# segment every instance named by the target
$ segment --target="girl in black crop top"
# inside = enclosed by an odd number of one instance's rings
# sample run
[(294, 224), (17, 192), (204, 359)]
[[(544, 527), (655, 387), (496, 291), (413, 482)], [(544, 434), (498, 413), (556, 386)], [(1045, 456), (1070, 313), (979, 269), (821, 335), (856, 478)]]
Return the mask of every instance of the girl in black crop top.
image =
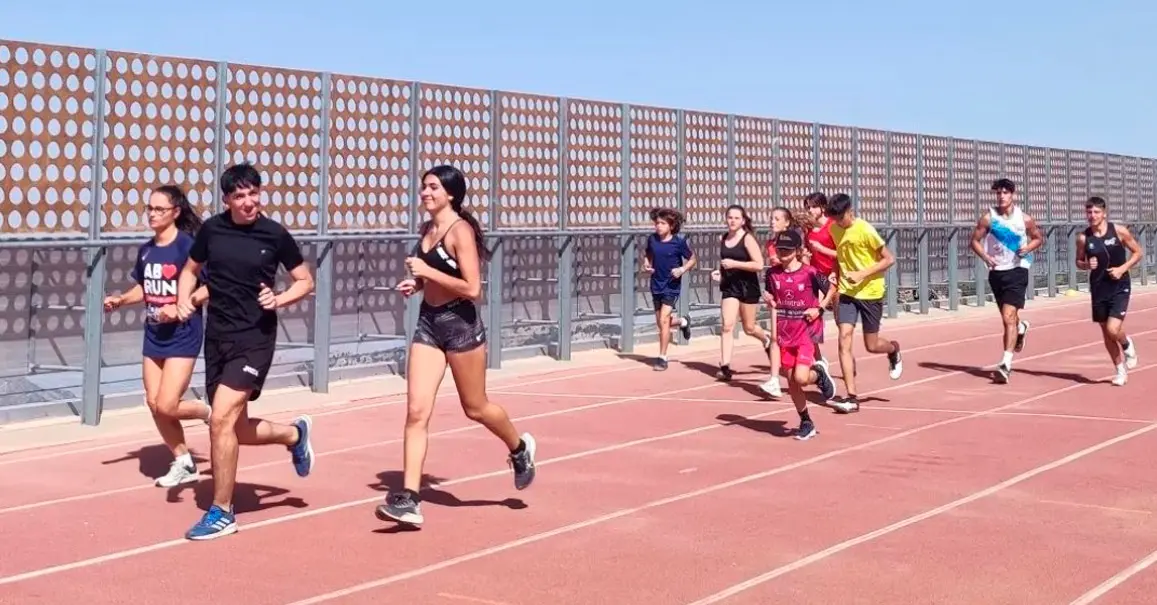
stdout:
[(421, 290), (424, 296), (407, 360), (408, 409), (404, 433), (404, 482), (401, 490), (391, 492), (375, 512), (379, 519), (419, 527), (423, 522), (419, 491), (428, 442), (428, 426), (437, 393), (448, 365), (455, 381), (463, 409), (469, 418), (483, 425), (506, 444), (517, 490), (528, 488), (535, 477), (536, 442), (529, 433), (520, 436), (503, 407), (489, 401), (486, 391), (486, 331), (474, 302), (481, 296), (480, 258), (486, 253), (481, 226), (464, 205), (467, 194), (466, 177), (453, 166), (436, 166), (422, 176), (421, 203), (431, 218), (421, 226), (419, 241), (406, 263), (411, 276), (396, 287), (406, 298)]
[(712, 278), (720, 284), (722, 332), (721, 337), (721, 364), (716, 376), (723, 381), (732, 379), (730, 364), (734, 340), (732, 336), (737, 318), (741, 319), (744, 332), (760, 341), (770, 358), (771, 342), (770, 336), (755, 322), (762, 296), (759, 277), (764, 270), (763, 254), (755, 237), (751, 218), (742, 206), (735, 204), (727, 209), (726, 218), (728, 230), (723, 236), (720, 243), (720, 268), (713, 272)]

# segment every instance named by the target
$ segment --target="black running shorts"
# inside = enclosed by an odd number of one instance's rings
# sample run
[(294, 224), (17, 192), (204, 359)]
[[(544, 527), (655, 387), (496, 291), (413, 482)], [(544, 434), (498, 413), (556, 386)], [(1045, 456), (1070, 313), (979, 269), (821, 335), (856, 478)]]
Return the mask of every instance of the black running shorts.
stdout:
[(1097, 323), (1105, 323), (1110, 318), (1124, 320), (1128, 308), (1130, 297), (1130, 288), (1126, 287), (1122, 288), (1115, 284), (1109, 288), (1105, 288), (1100, 292), (1096, 289), (1091, 293), (1092, 309), (1092, 320)]
[(223, 385), (233, 389), (251, 391), (249, 401), (256, 401), (261, 394), (265, 380), (272, 365), (276, 348), (276, 335), (255, 334), (232, 340), (213, 338), (205, 338), (204, 347), (206, 395), (211, 405), (218, 386)]
[(474, 303), (466, 300), (456, 300), (437, 307), (422, 303), (416, 328), (413, 338), (413, 342), (431, 346), (448, 353), (458, 353), (470, 351), (486, 343), (486, 330)]
[(1029, 269), (1022, 267), (1017, 267), (1007, 270), (993, 270), (988, 273), (988, 282), (996, 303), (1001, 306), (1007, 305), (1019, 309), (1024, 309), (1029, 283)]

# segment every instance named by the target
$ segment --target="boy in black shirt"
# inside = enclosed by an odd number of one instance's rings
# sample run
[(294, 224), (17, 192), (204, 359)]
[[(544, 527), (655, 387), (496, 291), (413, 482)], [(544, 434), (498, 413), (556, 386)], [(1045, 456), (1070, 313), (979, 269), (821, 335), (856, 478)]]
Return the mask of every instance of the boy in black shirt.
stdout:
[[(178, 314), (183, 320), (194, 311), (190, 301), (203, 265), (211, 301), (206, 318), (204, 350), (207, 399), (213, 408), (210, 419), (211, 461), (215, 483), (213, 504), (198, 523), (185, 534), (188, 540), (207, 540), (234, 533), (237, 529), (232, 503), (237, 467), (239, 445), (285, 445), (290, 451), (297, 475), (307, 477), (313, 465), (310, 416), (300, 416), (290, 426), (248, 417), (247, 403), (259, 397), (267, 374), (272, 364), (276, 345), (277, 308), (293, 304), (313, 291), (313, 278), (294, 239), (282, 225), (260, 214), (262, 177), (250, 164), (240, 164), (225, 170), (220, 183), (227, 211), (207, 219), (194, 241), (178, 284)], [(294, 283), (281, 294), (274, 294), (269, 285), (274, 283), (278, 265), (284, 266)]]

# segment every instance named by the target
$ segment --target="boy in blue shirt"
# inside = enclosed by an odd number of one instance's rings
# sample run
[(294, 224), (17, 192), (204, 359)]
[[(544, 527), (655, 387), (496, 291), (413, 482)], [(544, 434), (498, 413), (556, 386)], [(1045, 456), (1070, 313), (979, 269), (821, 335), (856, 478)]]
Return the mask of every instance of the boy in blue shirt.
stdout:
[(673, 310), (681, 293), (681, 277), (696, 265), (697, 260), (685, 237), (678, 235), (684, 219), (681, 213), (669, 208), (656, 208), (649, 213), (655, 227), (655, 233), (649, 236), (645, 247), (644, 270), (651, 274), (650, 285), (660, 342), (659, 357), (653, 367), (658, 372), (668, 368), (667, 350), (671, 340), (671, 327), (678, 324), (685, 340), (690, 338), (690, 323), (688, 318), (673, 316)]

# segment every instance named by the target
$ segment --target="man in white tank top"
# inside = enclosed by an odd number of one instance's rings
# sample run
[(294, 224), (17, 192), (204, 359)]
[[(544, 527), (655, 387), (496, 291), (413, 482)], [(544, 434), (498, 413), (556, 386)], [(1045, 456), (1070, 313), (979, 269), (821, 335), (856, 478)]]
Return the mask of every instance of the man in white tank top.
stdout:
[(1023, 350), (1030, 323), (1019, 318), (1019, 311), (1023, 309), (1032, 278), (1030, 272), (1034, 253), (1043, 243), (1043, 236), (1032, 217), (1023, 211), (1015, 202), (1016, 186), (1010, 179), (1002, 178), (994, 182), (991, 189), (996, 195), (996, 204), (980, 217), (974, 229), (971, 245), (973, 250), (989, 269), (988, 283), (1003, 320), (1004, 353), (995, 375), (997, 382), (1006, 383), (1010, 378), (1013, 353)]

